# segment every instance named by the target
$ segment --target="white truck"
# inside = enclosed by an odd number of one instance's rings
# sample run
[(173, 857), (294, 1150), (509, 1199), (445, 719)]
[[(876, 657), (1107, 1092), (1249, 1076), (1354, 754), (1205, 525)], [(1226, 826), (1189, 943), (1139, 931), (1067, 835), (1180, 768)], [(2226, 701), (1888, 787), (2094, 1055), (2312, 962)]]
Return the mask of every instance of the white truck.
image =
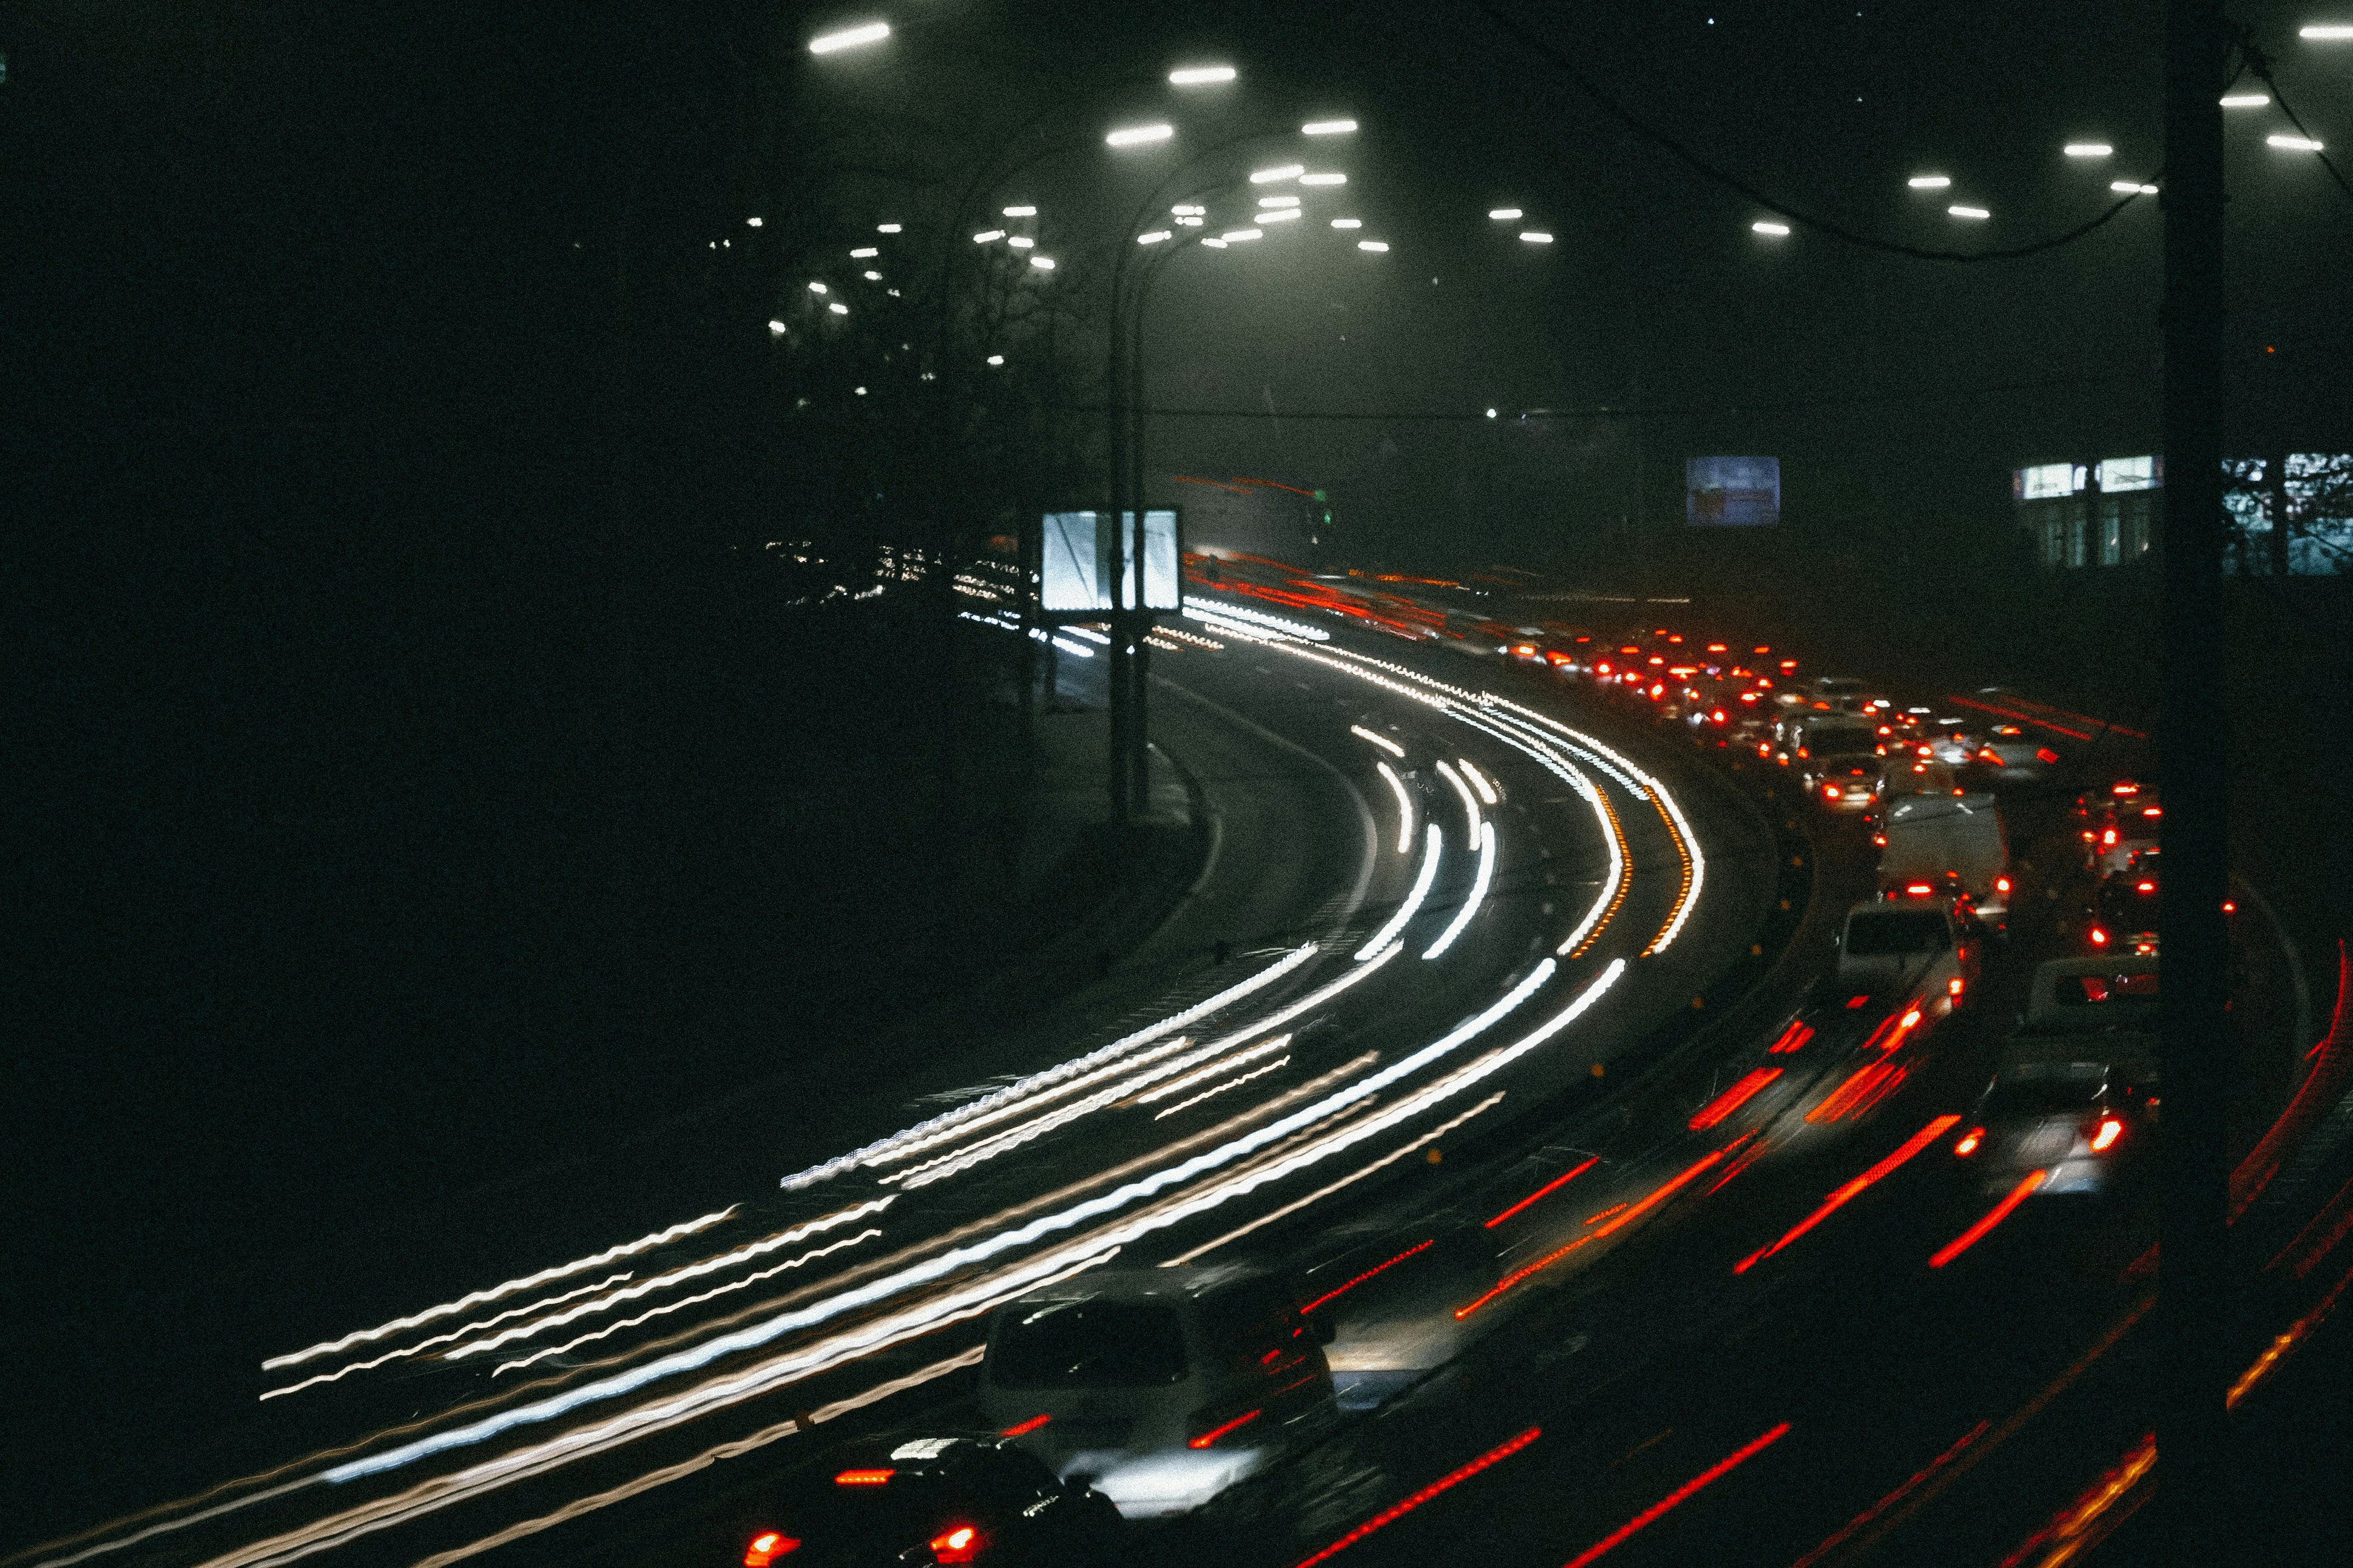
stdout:
[(1889, 802), (1881, 835), (1878, 879), (1883, 891), (1907, 892), (1926, 884), (1939, 894), (1956, 887), (1969, 897), (1980, 920), (1996, 930), (2004, 929), (2013, 885), (2006, 835), (1996, 797), (1989, 793), (1955, 795), (1918, 795), (1897, 796)]

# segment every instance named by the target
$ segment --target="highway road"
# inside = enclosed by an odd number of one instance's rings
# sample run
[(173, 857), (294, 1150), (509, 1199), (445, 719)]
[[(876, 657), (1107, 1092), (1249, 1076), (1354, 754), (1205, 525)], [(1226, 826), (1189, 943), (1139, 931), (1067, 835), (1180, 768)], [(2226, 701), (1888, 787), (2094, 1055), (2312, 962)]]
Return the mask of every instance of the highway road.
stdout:
[[(406, 1301), (276, 1355), (259, 1370), (250, 1474), (11, 1562), (260, 1568), (319, 1558), (435, 1567), (480, 1558), (727, 1564), (775, 1476), (852, 1435), (975, 1425), (974, 1371), (988, 1311), (1031, 1289), (1107, 1267), (1250, 1261), (1289, 1272), (1335, 1329), (1342, 1407), (1302, 1430), (1207, 1451), (1180, 1478), (1100, 1476), (1104, 1489), (1195, 1487), (1201, 1507), (1136, 1528), (1137, 1563), (1995, 1562), (2023, 1540), (2036, 1563), (2094, 1534), (2032, 1537), (2080, 1489), (2084, 1455), (2131, 1456), (2148, 1419), (2135, 1395), (2153, 1228), (2139, 1164), (2098, 1199), (2063, 1202), (1995, 1189), (1953, 1148), (2001, 1027), (2084, 890), (2072, 828), (2053, 795), (2018, 797), (2011, 832), (2036, 889), (1966, 1006), (1898, 995), (1846, 1005), (1820, 988), (1834, 919), (1871, 887), (1870, 847), (1853, 824), (1812, 822), (1785, 784), (1723, 764), (1545, 673), (1208, 590), (1155, 648), (1156, 731), (1219, 810), (1209, 865), (1176, 920), (1230, 941), (1234, 953), (1096, 1032), (1002, 1038), (979, 1016), (925, 1079), (813, 1083), (768, 1147), (775, 1175), (739, 1199), (436, 1301)], [(2248, 1028), (2308, 1032), (2269, 960)], [(2259, 1351), (2273, 1324), (2235, 1327)]]

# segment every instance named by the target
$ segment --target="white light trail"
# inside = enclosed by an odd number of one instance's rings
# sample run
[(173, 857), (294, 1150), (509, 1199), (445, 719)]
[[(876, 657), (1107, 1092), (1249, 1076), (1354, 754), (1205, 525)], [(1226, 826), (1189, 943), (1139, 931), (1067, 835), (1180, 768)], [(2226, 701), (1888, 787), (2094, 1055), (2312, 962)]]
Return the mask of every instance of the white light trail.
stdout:
[(1296, 208), (1280, 208), (1259, 213), (1256, 216), (1261, 223), (1271, 223), (1300, 219), (1303, 215), (1302, 211)]
[(1387, 752), (1393, 757), (1402, 760), (1406, 750), (1398, 743), (1360, 724), (1355, 724), (1351, 726), (1351, 733)]
[(1161, 1120), (1178, 1113), (1236, 1087), (1289, 1065), (1291, 1057), (1287, 1054), (1273, 1061), (1212, 1088), (1156, 1113), (1154, 1120)]
[(2315, 153), (2323, 152), (2325, 145), (2321, 141), (2301, 136), (2274, 133), (2266, 137), (2266, 144), (2283, 150)]
[(2086, 159), (2105, 158), (2113, 154), (2115, 149), (2110, 144), (2099, 142), (2068, 143), (2063, 149), (2063, 155), (2071, 158)]
[(1024, 1101), (1036, 1101), (1046, 1091), (1069, 1092), (1082, 1076), (1240, 1001), (1297, 971), (1319, 952), (1318, 944), (1310, 942), (1290, 952), (1273, 964), (1216, 994), (1083, 1056), (1034, 1074), (989, 1095), (852, 1152), (783, 1179), (781, 1187), (797, 1191), (860, 1165), (870, 1165), (938, 1142), (937, 1134), (953, 1129), (959, 1133), (1018, 1112)]
[(1790, 226), (1785, 224), (1766, 220), (1758, 220), (1751, 224), (1752, 231), (1760, 235), (1778, 237), (1786, 237), (1791, 233)]
[(1343, 173), (1331, 172), (1303, 174), (1297, 182), (1303, 186), (1320, 187), (1345, 185), (1348, 177)]
[(2308, 41), (2341, 41), (2353, 40), (2353, 25), (2337, 24), (2315, 24), (2303, 26), (2299, 31), (2299, 37)]
[(886, 22), (874, 22), (820, 36), (811, 40), (807, 47), (810, 53), (821, 56), (883, 40), (890, 37), (892, 30)]
[(1530, 230), (1521, 232), (1517, 237), (1521, 241), (1533, 244), (1546, 245), (1553, 243), (1555, 237), (1549, 232)]
[(1376, 762), (1377, 771), (1390, 787), (1396, 797), (1400, 814), (1397, 854), (1408, 854), (1411, 847), (1415, 814), (1410, 794), (1398, 776), (1387, 762)]
[(1396, 911), (1353, 956), (1360, 964), (1378, 958), (1384, 962), (1396, 951), (1396, 938), (1418, 911), (1430, 890), (1442, 853), (1443, 832), (1435, 823), (1427, 826), (1425, 856), (1410, 892)]
[(1134, 1097), (1134, 1102), (1139, 1105), (1155, 1103), (1173, 1094), (1181, 1093), (1223, 1072), (1285, 1047), (1293, 1037), (1286, 1033), (1269, 1039), (1251, 1048), (1226, 1056), (1206, 1067), (1186, 1073)]
[(1163, 123), (1115, 130), (1108, 133), (1105, 139), (1108, 145), (1120, 148), (1148, 144), (1169, 140), (1174, 134), (1172, 126)]
[(1328, 642), (1329, 633), (1320, 628), (1242, 606), (1219, 604), (1209, 607), (1206, 614), (1197, 614), (1196, 605), (1188, 599), (1185, 613), (1201, 619), (1212, 615), (1219, 618), (1248, 622), (1316, 642)]
[(1481, 906), (1490, 889), (1496, 853), (1496, 839), (1493, 823), (1482, 823), (1480, 826), (1480, 858), (1472, 891), (1453, 919), (1422, 956), (1425, 961), (1437, 959), (1446, 952), (1465, 929)]
[(1967, 205), (1956, 205), (1947, 206), (1948, 215), (1955, 217), (1971, 220), (1983, 220), (1990, 217), (1989, 209)]
[(1254, 240), (1262, 237), (1262, 230), (1256, 227), (1250, 227), (1229, 231), (1219, 237), (1229, 245)]
[(1303, 198), (1295, 195), (1271, 195), (1259, 198), (1258, 205), (1262, 209), (1284, 207), (1298, 207)]
[(1440, 758), (1436, 764), (1437, 770), (1454, 790), (1462, 803), (1466, 815), (1466, 840), (1474, 844), (1479, 841), (1481, 831), (1481, 815), (1478, 803), (1468, 784), (1449, 763)]
[(1463, 775), (1472, 783), (1483, 803), (1491, 807), (1497, 804), (1499, 798), (1496, 791), (1482, 773), (1468, 759), (1457, 758), (1457, 763)]
[(1314, 136), (1354, 133), (1359, 127), (1355, 120), (1343, 119), (1328, 121), (1307, 122), (1301, 127), (1303, 134)]
[(974, 234), (973, 239), (976, 244), (988, 244), (1007, 237), (1007, 231), (1000, 229), (992, 229)]
[(364, 1361), (349, 1363), (332, 1373), (317, 1374), (295, 1384), (268, 1390), (257, 1396), (259, 1402), (288, 1395), (316, 1386), (334, 1383), (353, 1373), (369, 1371), (398, 1360), (415, 1356), (520, 1316), (523, 1316), (622, 1284), (635, 1277), (626, 1270), (601, 1280), (498, 1314), (489, 1319), (454, 1330)]
[(1174, 237), (1172, 230), (1157, 230), (1145, 233), (1138, 237), (1137, 244), (1145, 246), (1148, 246), (1166, 241)]
[(1523, 209), (1515, 207), (1505, 207), (1491, 210), (1487, 216), (1491, 220), (1507, 222), (1519, 220), (1525, 216)]
[(1306, 172), (1303, 164), (1288, 164), (1254, 172), (1248, 176), (1250, 183), (1256, 184), (1280, 182), (1296, 179)]
[(1358, 241), (1357, 247), (1360, 251), (1377, 253), (1386, 253), (1391, 248), (1387, 242), (1369, 240)]
[(1053, 270), (1057, 265), (1056, 260), (1050, 257), (1040, 255), (1030, 257), (1029, 265), (1034, 268), (1044, 270)]
[(652, 1233), (635, 1241), (463, 1296), (456, 1300), (294, 1352), (265, 1359), (260, 1364), (264, 1370), (276, 1370), (412, 1329), (509, 1295), (658, 1247), (711, 1227), (732, 1216), (741, 1205), (733, 1206)]
[(1952, 183), (1950, 177), (1939, 174), (1911, 176), (1906, 183), (1910, 188), (1920, 190), (1940, 190), (1949, 188)]
[(1349, 217), (1330, 219), (1330, 227), (1340, 230), (1351, 230), (1362, 228), (1362, 219)]
[(1220, 65), (1197, 68), (1184, 68), (1173, 70), (1166, 77), (1170, 84), (1179, 86), (1205, 85), (1229, 82), (1237, 79), (1237, 69), (1231, 66)]
[(1002, 208), (1003, 216), (1008, 218), (1033, 217), (1037, 216), (1039, 209), (1034, 205), (1014, 205)]

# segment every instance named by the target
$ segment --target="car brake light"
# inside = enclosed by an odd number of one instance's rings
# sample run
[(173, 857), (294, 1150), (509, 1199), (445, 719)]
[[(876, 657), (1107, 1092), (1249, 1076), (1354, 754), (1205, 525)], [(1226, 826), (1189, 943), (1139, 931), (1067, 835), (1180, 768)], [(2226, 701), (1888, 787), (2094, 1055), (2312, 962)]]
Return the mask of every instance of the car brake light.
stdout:
[(1824, 789), (1825, 798), (1835, 801), (1840, 797), (1840, 789), (1834, 784), (1825, 784)]
[(1948, 981), (1948, 994), (1956, 999), (1963, 994), (1965, 985), (1964, 978), (1955, 977)]
[(968, 1525), (959, 1525), (931, 1540), (928, 1544), (936, 1563), (943, 1564), (962, 1564), (974, 1563), (987, 1538), (978, 1529)]
[(2059, 753), (2046, 747), (2039, 749), (2036, 753), (2038, 760), (2046, 764), (2055, 764), (2061, 760)]
[(2131, 796), (2138, 794), (2138, 786), (2135, 784), (2126, 782), (2116, 784), (2113, 787), (2113, 793), (2119, 796)]
[(1052, 1416), (1050, 1413), (1041, 1413), (1003, 1431), (1000, 1435), (1007, 1437), (1018, 1437), (1040, 1428), (1050, 1423)]
[(2222, 905), (2222, 911), (2226, 914), (2235, 913), (2235, 901), (2226, 900)]
[(895, 1469), (889, 1468), (852, 1468), (838, 1473), (834, 1479), (838, 1486), (872, 1486), (887, 1484), (895, 1473)]
[(1246, 1413), (1221, 1423), (1189, 1439), (1187, 1447), (1196, 1449), (1207, 1449), (1221, 1437), (1255, 1420), (1262, 1414), (1262, 1409), (1251, 1409)]
[(2156, 891), (2156, 884), (2152, 881), (2144, 880), (2136, 885), (2136, 890), (2144, 893), (2152, 893)]
[(2117, 831), (2113, 827), (2109, 827), (2103, 832), (2100, 841), (2104, 846), (2114, 846), (2117, 841)]
[(2093, 926), (2088, 931), (2089, 940), (2095, 945), (2105, 945), (2109, 940), (2106, 932), (2098, 926)]
[(2002, 759), (1990, 746), (1981, 748), (1978, 755), (1978, 760), (1982, 763), (1997, 766), (2001, 765)]
[(2089, 1145), (2094, 1152), (2105, 1152), (2119, 1139), (2124, 1129), (2121, 1121), (2112, 1117), (2102, 1120)]
[(1996, 878), (1994, 885), (1997, 891), (2007, 895), (2010, 890), (2012, 885), (2009, 878), (2003, 876)]
[(766, 1568), (778, 1557), (797, 1551), (802, 1543), (799, 1540), (773, 1531), (767, 1531), (754, 1537), (748, 1546), (744, 1558), (744, 1568)]
[(1985, 1132), (1985, 1128), (1978, 1127), (1970, 1130), (1955, 1144), (1954, 1152), (1957, 1155), (1965, 1157), (1974, 1152), (1980, 1144)]
[(1923, 882), (1908, 884), (1905, 889), (1907, 894), (1914, 896), (1929, 896), (1934, 892), (1933, 885)]

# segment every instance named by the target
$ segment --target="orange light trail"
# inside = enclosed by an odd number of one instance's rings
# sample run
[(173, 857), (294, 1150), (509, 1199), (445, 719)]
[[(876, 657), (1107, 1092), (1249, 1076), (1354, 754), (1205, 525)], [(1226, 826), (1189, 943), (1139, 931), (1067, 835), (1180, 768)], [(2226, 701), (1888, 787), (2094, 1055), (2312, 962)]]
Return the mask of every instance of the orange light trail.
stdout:
[(1767, 1050), (1767, 1054), (1791, 1054), (1803, 1047), (1812, 1037), (1815, 1032), (1812, 1026), (1801, 1021), (1794, 1020)]
[(1742, 1139), (1711, 1152), (1657, 1190), (1596, 1229), (1548, 1255), (1509, 1274), (1494, 1287), (1452, 1313), (1459, 1321), (1510, 1289), (1587, 1244), (1615, 1232), (1662, 1201), (1728, 1155), (1751, 1135), (1744, 1135)]
[(1434, 1237), (1426, 1240), (1358, 1275), (1335, 1289), (1313, 1300), (1298, 1309), (1303, 1314), (1311, 1311), (1391, 1268), (1418, 1255), (1434, 1245)]
[(1893, 1066), (1883, 1059), (1867, 1064), (1844, 1081), (1831, 1094), (1806, 1116), (1807, 1122), (1817, 1124), (1835, 1121), (1852, 1112), (1858, 1116), (1894, 1087), (1891, 1079), (1900, 1080), (1905, 1069)]
[(1000, 1435), (1007, 1437), (1018, 1437), (1039, 1429), (1050, 1423), (1052, 1419), (1050, 1413), (1044, 1413), (1032, 1417), (1003, 1431)]
[(1989, 1213), (1929, 1258), (1931, 1268), (1942, 1268), (1980, 1239), (2004, 1219), (2047, 1179), (2048, 1170), (2037, 1170), (2031, 1173)]
[(1318, 1552), (1300, 1561), (1293, 1568), (1314, 1568), (1357, 1542), (1381, 1529), (1447, 1490), (1533, 1443), (1541, 1436), (1541, 1427), (1531, 1427), (1384, 1510)]
[(1919, 1153), (1961, 1119), (1956, 1114), (1944, 1114), (1936, 1118), (1887, 1156), (1831, 1193), (1821, 1205), (1775, 1242), (1743, 1259), (1735, 1266), (1734, 1273), (1742, 1275), (1756, 1263), (1777, 1253), (1822, 1222), (1843, 1205)]
[(1784, 1072), (1780, 1068), (1760, 1068), (1748, 1072), (1689, 1119), (1688, 1127), (1694, 1131), (1702, 1131), (1715, 1126), (1753, 1098)]
[(1483, 1224), (1485, 1228), (1493, 1228), (1524, 1210), (1591, 1168), (1599, 1158), (1592, 1155), (1573, 1168), (1508, 1207)]
[(1263, 1413), (1261, 1409), (1253, 1409), (1215, 1427), (1205, 1433), (1189, 1440), (1188, 1447), (1197, 1450), (1208, 1448), (1219, 1438), (1255, 1420)]
[(1939, 1456), (1792, 1564), (1790, 1568), (1810, 1568), (1916, 1489), (1989, 1429), (1990, 1423), (1981, 1420)]
[(1584, 1568), (1651, 1524), (1693, 1496), (1776, 1442), (1792, 1428), (1785, 1420), (1695, 1477), (1568, 1562), (1565, 1568)]

